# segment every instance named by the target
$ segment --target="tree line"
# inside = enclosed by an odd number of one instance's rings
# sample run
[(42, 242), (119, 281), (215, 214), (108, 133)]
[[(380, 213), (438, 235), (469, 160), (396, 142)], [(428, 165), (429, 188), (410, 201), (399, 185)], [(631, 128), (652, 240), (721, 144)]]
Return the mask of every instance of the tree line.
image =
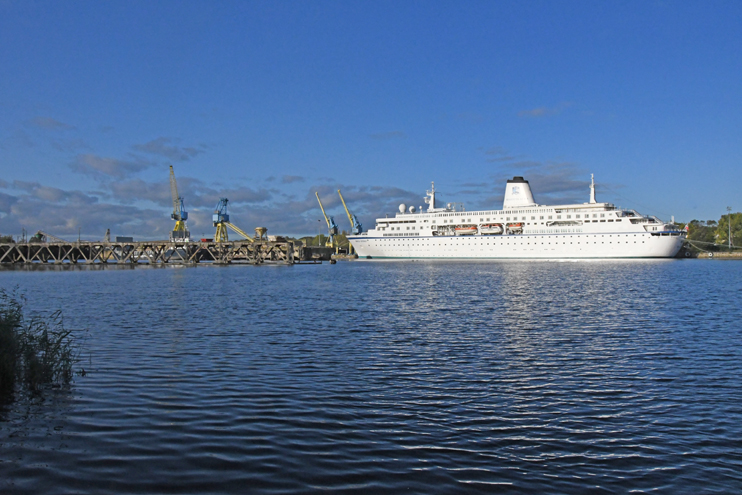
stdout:
[(731, 220), (731, 244), (734, 248), (735, 242), (742, 242), (742, 212), (737, 212), (730, 215), (724, 215), (718, 220), (692, 220), (686, 224), (679, 224), (683, 229), (687, 224), (688, 232), (687, 238), (691, 243), (696, 242), (705, 250), (726, 250), (729, 244), (730, 224)]

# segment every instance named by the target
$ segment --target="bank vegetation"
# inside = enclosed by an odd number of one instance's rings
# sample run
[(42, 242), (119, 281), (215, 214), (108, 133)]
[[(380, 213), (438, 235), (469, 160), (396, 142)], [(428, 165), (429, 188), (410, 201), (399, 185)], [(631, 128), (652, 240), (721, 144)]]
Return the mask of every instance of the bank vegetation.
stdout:
[[(687, 224), (688, 230), (687, 240), (689, 244), (699, 250), (720, 252), (729, 250), (730, 243), (733, 250), (737, 250), (742, 249), (742, 246), (735, 246), (735, 241), (739, 243), (742, 242), (742, 213), (738, 212), (727, 215), (723, 215), (718, 221), (714, 220), (692, 220)], [(680, 225), (685, 228), (685, 223)]]
[(24, 307), (25, 301), (23, 296), (0, 289), (0, 402), (9, 402), (18, 394), (36, 394), (45, 389), (69, 385), (74, 375), (73, 367), (79, 362), (79, 343), (72, 331), (64, 328), (62, 314), (58, 311), (47, 316), (27, 315)]

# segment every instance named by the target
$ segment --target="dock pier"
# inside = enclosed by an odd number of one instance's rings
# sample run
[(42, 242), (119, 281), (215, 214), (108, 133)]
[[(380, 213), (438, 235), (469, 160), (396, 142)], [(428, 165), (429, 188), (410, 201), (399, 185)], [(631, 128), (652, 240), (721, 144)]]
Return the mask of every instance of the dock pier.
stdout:
[(310, 264), (330, 261), (334, 249), (320, 246), (307, 246), (290, 241), (270, 241), (266, 240), (221, 242), (183, 242), (161, 241), (121, 242), (96, 241), (0, 243), (0, 265), (36, 264), (146, 264), (150, 265), (211, 263), (224, 265), (229, 264)]

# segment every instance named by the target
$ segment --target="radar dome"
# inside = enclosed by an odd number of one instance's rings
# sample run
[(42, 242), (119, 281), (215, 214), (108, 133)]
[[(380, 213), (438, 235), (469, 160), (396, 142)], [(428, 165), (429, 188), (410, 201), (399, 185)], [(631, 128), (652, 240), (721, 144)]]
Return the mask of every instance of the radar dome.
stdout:
[(408, 210), (410, 214), (411, 213), (415, 213), (416, 209), (415, 206), (410, 206)]
[(399, 211), (400, 213), (404, 213), (406, 209), (406, 205), (403, 203), (399, 205)]

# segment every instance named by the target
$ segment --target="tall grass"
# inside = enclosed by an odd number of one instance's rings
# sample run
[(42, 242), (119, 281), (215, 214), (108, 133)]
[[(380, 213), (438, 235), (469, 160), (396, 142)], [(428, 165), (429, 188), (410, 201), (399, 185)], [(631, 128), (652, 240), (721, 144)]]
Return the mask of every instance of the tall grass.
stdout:
[(64, 329), (61, 311), (57, 311), (46, 317), (34, 316), (27, 317), (24, 313), (25, 299), (16, 293), (9, 293), (0, 288), (0, 399), (10, 399), (18, 392), (27, 392), (36, 393), (46, 387), (67, 385), (71, 382), (73, 375), (73, 367), (79, 360), (78, 344), (72, 331)]

